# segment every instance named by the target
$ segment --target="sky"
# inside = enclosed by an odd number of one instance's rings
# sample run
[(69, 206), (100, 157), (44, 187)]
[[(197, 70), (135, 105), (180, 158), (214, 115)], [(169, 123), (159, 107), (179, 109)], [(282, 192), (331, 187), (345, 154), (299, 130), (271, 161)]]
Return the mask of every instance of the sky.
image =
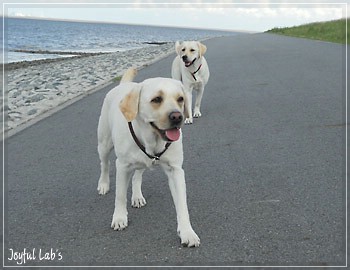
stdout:
[(293, 26), (312, 22), (323, 21), (345, 18), (349, 9), (347, 4), (350, 0), (330, 1), (266, 1), (262, 0), (250, 1), (229, 1), (225, 0), (219, 1), (210, 1), (194, 0), (190, 2), (182, 1), (118, 1), (104, 0), (98, 2), (91, 0), (77, 0), (73, 1), (63, 0), (52, 1), (48, 0), (43, 1), (37, 0), (27, 1), (23, 0), (15, 1), (3, 0), (2, 15), (14, 17), (32, 17), (50, 19), (57, 19), (102, 22), (155, 25), (196, 28), (259, 32), (268, 30), (275, 27)]

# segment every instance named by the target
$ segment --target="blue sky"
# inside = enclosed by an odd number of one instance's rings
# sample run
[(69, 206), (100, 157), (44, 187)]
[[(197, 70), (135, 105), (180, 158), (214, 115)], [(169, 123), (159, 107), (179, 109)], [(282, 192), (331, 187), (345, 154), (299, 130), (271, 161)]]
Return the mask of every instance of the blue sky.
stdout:
[(311, 22), (337, 19), (346, 17), (347, 8), (346, 1), (292, 1), (243, 1), (239, 4), (228, 1), (205, 1), (195, 0), (190, 3), (181, 3), (177, 1), (142, 1), (123, 1), (123, 4), (107, 0), (98, 2), (86, 0), (66, 1), (37, 1), (8, 1), (4, 0), (2, 15), (20, 17), (33, 17), (53, 19), (80, 20), (106, 22), (142, 24), (187, 27), (229, 30), (258, 31), (264, 31), (276, 27), (293, 26)]

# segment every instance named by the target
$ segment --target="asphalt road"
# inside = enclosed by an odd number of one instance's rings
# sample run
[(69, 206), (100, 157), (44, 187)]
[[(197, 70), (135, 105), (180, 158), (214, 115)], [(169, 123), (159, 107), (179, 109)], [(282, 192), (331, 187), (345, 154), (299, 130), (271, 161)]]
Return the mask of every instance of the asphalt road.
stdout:
[[(134, 265), (161, 265), (174, 266), (185, 265), (212, 266), (217, 265), (236, 266), (240, 265), (261, 266), (283, 265), (298, 266), (310, 265), (325, 266), (346, 265), (345, 218), (345, 83), (345, 47), (341, 45), (265, 34), (255, 34), (213, 39), (204, 42), (208, 48), (206, 56), (211, 72), (202, 103), (202, 118), (194, 120), (194, 125), (183, 127), (186, 177), (189, 209), (193, 228), (201, 238), (201, 247), (192, 249), (181, 247), (176, 232), (176, 215), (165, 175), (159, 168), (144, 174), (143, 192), (148, 204), (142, 209), (129, 208), (129, 228), (120, 232), (111, 229), (110, 224), (114, 208), (115, 184), (112, 180), (112, 191), (107, 196), (99, 196), (96, 191), (99, 172), (99, 162), (96, 147), (96, 129), (101, 106), (108, 87), (83, 99), (11, 137), (6, 141), (5, 222), (4, 265), (17, 265), (18, 261), (11, 260), (12, 251), (34, 253), (35, 261), (27, 259), (24, 265), (107, 266)], [(139, 71), (136, 81), (159, 76), (169, 77), (173, 55)], [(111, 179), (115, 178), (115, 170), (111, 170)]]

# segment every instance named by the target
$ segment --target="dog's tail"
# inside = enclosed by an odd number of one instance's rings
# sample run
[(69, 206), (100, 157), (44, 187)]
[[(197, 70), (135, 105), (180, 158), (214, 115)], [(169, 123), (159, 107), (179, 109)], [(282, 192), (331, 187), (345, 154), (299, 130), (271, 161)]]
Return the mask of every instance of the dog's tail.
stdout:
[(120, 83), (128, 82), (132, 82), (134, 78), (137, 74), (137, 70), (134, 68), (129, 68), (124, 74), (121, 79)]

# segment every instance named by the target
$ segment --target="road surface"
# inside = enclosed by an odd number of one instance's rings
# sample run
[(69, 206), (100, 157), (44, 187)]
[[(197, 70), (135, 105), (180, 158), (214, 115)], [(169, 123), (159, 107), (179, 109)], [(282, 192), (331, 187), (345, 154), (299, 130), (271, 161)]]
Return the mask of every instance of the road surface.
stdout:
[[(345, 220), (345, 82), (345, 49), (343, 45), (265, 34), (253, 34), (205, 40), (208, 50), (205, 55), (212, 75), (206, 87), (202, 104), (202, 118), (194, 120), (194, 124), (183, 128), (185, 164), (189, 210), (193, 228), (201, 238), (201, 247), (191, 249), (182, 247), (176, 234), (176, 215), (165, 175), (159, 168), (144, 174), (143, 192), (148, 205), (140, 210), (129, 207), (129, 227), (123, 231), (114, 231), (110, 227), (114, 206), (115, 184), (112, 180), (111, 192), (104, 196), (99, 196), (96, 189), (99, 175), (99, 162), (96, 147), (96, 131), (100, 109), (108, 88), (102, 89), (9, 138), (6, 142), (5, 217), (5, 240), (4, 259), (5, 265), (16, 265), (22, 261), (14, 254), (29, 253), (22, 265), (109, 266), (133, 265), (200, 266), (224, 265), (229, 266), (315, 265), (320, 266), (346, 265)], [(136, 81), (159, 76), (169, 77), (173, 55), (139, 71)], [(115, 178), (115, 169), (111, 170), (111, 179)]]

